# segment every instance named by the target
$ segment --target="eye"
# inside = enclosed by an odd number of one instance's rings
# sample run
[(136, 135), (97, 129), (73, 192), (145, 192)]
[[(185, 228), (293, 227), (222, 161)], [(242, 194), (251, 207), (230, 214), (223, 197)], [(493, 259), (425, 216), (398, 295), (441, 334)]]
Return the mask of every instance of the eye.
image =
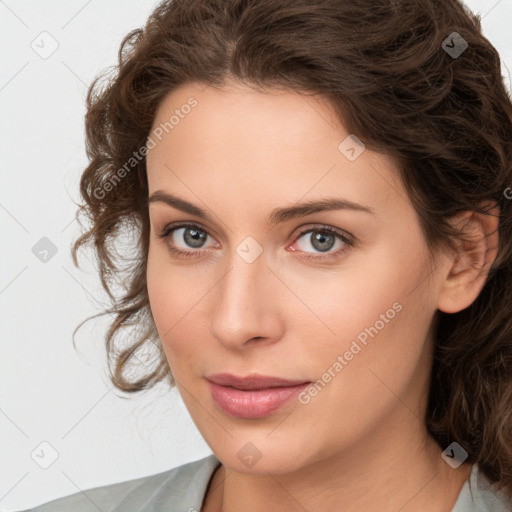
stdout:
[[(182, 224), (176, 225), (171, 225), (166, 227), (157, 237), (166, 241), (170, 252), (181, 258), (197, 257), (202, 255), (204, 243), (210, 235), (207, 231), (195, 224), (188, 223)], [(184, 248), (179, 248), (182, 243)], [(195, 250), (185, 250), (188, 248), (187, 247)]]
[[(319, 226), (314, 226), (300, 232), (296, 238), (294, 244), (298, 245), (299, 251), (307, 254), (302, 257), (308, 259), (318, 259), (335, 258), (346, 252), (354, 243), (351, 237), (330, 226), (321, 225)], [(312, 253), (306, 249), (312, 247), (317, 253)], [(330, 251), (337, 246), (337, 250)], [(298, 249), (291, 249), (295, 251)]]
[[(308, 259), (322, 260), (339, 257), (354, 245), (353, 237), (332, 227), (324, 225), (316, 225), (300, 231), (294, 240), (294, 244), (298, 245), (298, 250), (292, 247), (292, 252), (305, 253), (301, 257)], [(168, 225), (157, 237), (166, 241), (168, 250), (178, 258), (197, 258), (202, 256), (206, 249), (205, 243), (210, 235), (208, 231), (193, 223), (181, 223), (176, 225)], [(308, 245), (318, 252), (308, 252)], [(331, 251), (337, 245), (337, 250)], [(304, 236), (310, 234), (308, 238)]]

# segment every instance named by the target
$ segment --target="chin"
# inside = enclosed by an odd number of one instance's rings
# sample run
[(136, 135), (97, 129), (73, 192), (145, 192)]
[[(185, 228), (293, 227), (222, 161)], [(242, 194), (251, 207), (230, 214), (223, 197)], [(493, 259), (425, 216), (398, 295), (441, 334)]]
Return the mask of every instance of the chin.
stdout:
[(246, 474), (283, 474), (295, 471), (302, 467), (307, 463), (302, 456), (299, 460), (296, 455), (299, 450), (296, 446), (286, 446), (281, 442), (278, 448), (275, 448), (267, 442), (249, 442), (235, 443), (237, 446), (233, 451), (224, 449), (219, 451), (214, 451), (217, 457), (225, 467), (236, 472)]

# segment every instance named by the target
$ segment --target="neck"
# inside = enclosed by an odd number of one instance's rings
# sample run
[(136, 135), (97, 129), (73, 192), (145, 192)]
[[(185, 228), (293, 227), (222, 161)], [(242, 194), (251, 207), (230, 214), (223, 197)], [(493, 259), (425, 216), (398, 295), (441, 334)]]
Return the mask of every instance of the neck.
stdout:
[[(423, 427), (419, 429), (409, 438), (404, 438), (403, 430), (394, 423), (393, 428), (381, 428), (373, 440), (363, 435), (362, 441), (348, 450), (324, 457), (289, 473), (272, 474), (267, 472), (260, 474), (242, 474), (221, 465), (212, 479), (202, 512), (233, 512), (241, 510), (248, 512), (275, 512), (283, 510), (294, 512), (329, 510), (342, 510), (346, 512), (360, 512), (370, 510), (382, 512), (394, 512), (401, 510), (412, 512), (428, 510), (432, 512), (446, 512), (452, 509), (464, 483), (470, 475), (471, 464), (464, 464), (453, 470), (441, 457), (442, 450)], [(410, 413), (405, 415), (409, 424), (405, 431), (410, 431), (410, 422), (414, 421), (421, 427), (421, 422)]]

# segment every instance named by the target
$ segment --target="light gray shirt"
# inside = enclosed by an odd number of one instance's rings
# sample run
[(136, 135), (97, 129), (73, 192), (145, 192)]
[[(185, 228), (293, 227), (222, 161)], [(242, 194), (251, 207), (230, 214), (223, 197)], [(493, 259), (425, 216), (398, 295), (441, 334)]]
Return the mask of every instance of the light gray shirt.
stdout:
[[(199, 512), (210, 480), (220, 463), (214, 454), (204, 458), (161, 473), (127, 481), (91, 489), (51, 501), (32, 509), (20, 512), (194, 512)], [(463, 486), (454, 507), (451, 512), (512, 512), (512, 503), (508, 502), (505, 496), (491, 489), (489, 482), (474, 464), (470, 476)]]

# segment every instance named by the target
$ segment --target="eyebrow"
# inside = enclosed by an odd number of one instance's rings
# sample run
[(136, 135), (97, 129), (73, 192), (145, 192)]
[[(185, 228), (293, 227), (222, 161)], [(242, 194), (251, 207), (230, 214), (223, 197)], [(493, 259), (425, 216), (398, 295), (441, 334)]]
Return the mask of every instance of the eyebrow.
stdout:
[[(274, 225), (292, 219), (324, 211), (337, 210), (349, 210), (365, 212), (374, 215), (376, 210), (372, 207), (364, 206), (344, 199), (333, 197), (317, 200), (313, 200), (308, 202), (304, 202), (299, 205), (281, 208), (277, 208), (271, 211), (266, 220), (267, 224)], [(157, 190), (148, 197), (147, 204), (161, 202), (184, 212), (206, 220), (210, 219), (208, 213), (201, 208), (181, 198), (165, 192), (161, 190)]]

